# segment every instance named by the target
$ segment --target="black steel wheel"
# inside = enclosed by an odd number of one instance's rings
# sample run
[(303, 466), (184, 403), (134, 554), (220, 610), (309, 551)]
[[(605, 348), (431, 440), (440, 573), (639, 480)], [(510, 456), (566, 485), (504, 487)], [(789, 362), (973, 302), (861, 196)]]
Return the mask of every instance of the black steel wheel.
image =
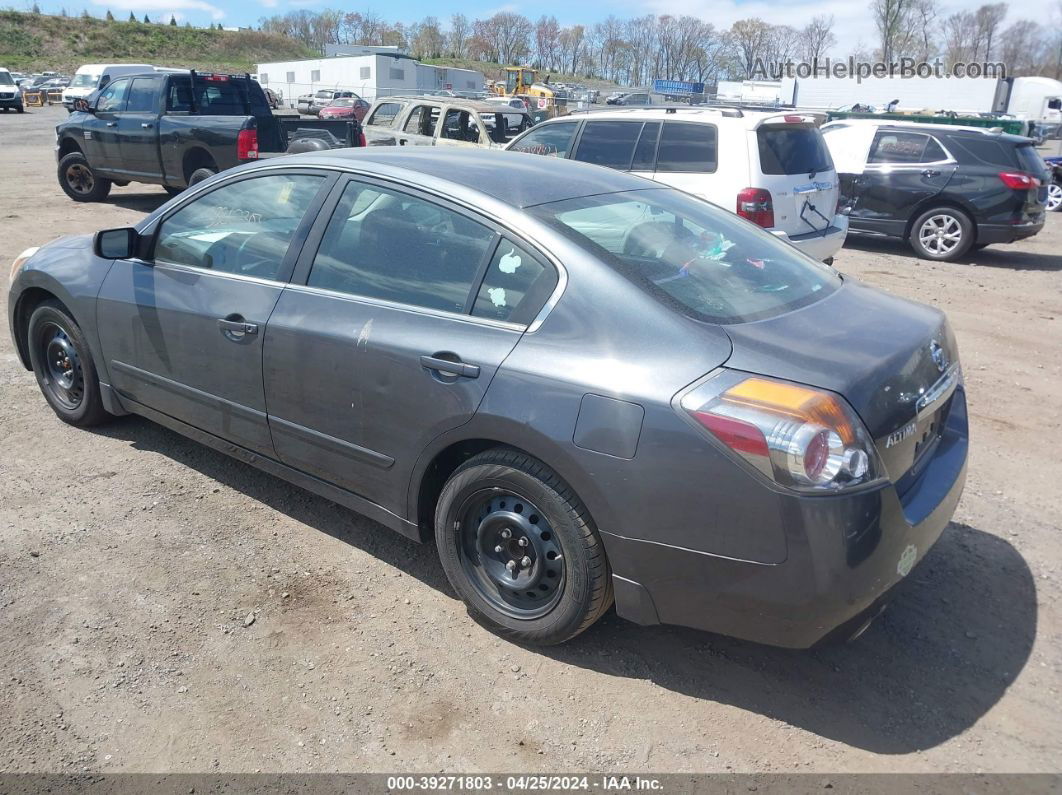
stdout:
[(458, 511), (460, 525), (460, 558), (465, 574), (483, 599), (495, 609), (513, 618), (524, 619), (539, 617), (549, 612), (561, 596), (565, 579), (564, 554), (558, 538), (545, 515), (532, 501), (510, 490), (491, 488), (468, 496)]
[(63, 157), (59, 162), (58, 171), (59, 183), (66, 194), (75, 201), (86, 202), (101, 201), (109, 194), (112, 184), (110, 180), (97, 176), (82, 153), (78, 152), (72, 152)]
[(548, 646), (568, 640), (591, 626), (611, 605), (613, 596), (611, 575), (601, 539), (586, 508), (566, 483), (541, 461), (515, 450), (497, 447), (474, 456), (456, 469), (442, 489), (435, 511), (435, 529), (440, 558), (449, 581), (467, 605), (470, 615), (485, 627), (516, 642)]
[(111, 417), (103, 407), (98, 378), (90, 351), (80, 329), (61, 304), (55, 301), (46, 301), (35, 308), (30, 317), (26, 333), (32, 367), (43, 395), (56, 414), (65, 422), (79, 426), (88, 426), (98, 424)]

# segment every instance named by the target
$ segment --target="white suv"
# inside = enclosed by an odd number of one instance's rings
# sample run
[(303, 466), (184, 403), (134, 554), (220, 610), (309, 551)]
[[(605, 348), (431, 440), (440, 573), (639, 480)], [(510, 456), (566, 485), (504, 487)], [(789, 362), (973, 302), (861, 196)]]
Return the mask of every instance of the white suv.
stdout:
[(829, 262), (844, 243), (849, 219), (838, 212), (839, 186), (833, 163), (818, 127), (825, 115), (796, 111), (784, 113), (723, 107), (668, 108), (601, 111), (566, 116), (542, 122), (508, 144), (507, 150), (568, 158), (628, 171), (688, 192), (732, 211), (778, 235), (817, 260)]

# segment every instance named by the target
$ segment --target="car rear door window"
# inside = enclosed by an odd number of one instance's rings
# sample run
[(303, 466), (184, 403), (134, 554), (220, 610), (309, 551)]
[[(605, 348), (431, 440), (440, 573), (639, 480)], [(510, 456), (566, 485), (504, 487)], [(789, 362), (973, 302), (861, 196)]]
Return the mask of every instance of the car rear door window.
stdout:
[(766, 175), (789, 175), (818, 173), (833, 170), (833, 163), (821, 131), (816, 127), (788, 124), (766, 125), (757, 129), (757, 140), (761, 172)]
[(568, 156), (577, 126), (577, 122), (559, 122), (544, 125), (536, 128), (521, 138), (511, 147), (512, 151), (529, 153), (563, 158)]
[(403, 132), (431, 137), (435, 135), (435, 129), (440, 110), (433, 106), (421, 105), (414, 108), (409, 115), (403, 128)]
[(154, 255), (156, 261), (270, 280), (278, 280), (289, 244), (306, 211), (322, 186), (324, 176), (304, 174), (272, 174), (227, 184), (194, 199), (163, 220), (157, 233)]
[(449, 109), (446, 114), (440, 137), (447, 139), (475, 143), (479, 143), (481, 139), (479, 127), (475, 117), (468, 111), (457, 109)]
[(574, 159), (585, 162), (617, 169), (626, 170), (630, 168), (637, 142), (643, 126), (641, 122), (625, 121), (587, 121), (584, 127)]
[(524, 247), (506, 238), (501, 239), (490, 262), (472, 308), (472, 315), (527, 325), (557, 285), (557, 274), (552, 266), (544, 263)]
[(889, 131), (879, 131), (875, 136), (868, 159), (867, 163), (918, 163), (925, 162), (924, 154), (931, 139), (927, 134)]
[(420, 198), (352, 180), (347, 185), (325, 232), (309, 273), (307, 286), (432, 309), (464, 313), (472, 289), (495, 242), (495, 234), (491, 229), (455, 211)]
[(695, 123), (665, 122), (661, 131), (658, 145), (656, 167), (656, 172), (689, 172), (708, 173), (715, 172), (717, 167), (717, 131), (715, 125)]

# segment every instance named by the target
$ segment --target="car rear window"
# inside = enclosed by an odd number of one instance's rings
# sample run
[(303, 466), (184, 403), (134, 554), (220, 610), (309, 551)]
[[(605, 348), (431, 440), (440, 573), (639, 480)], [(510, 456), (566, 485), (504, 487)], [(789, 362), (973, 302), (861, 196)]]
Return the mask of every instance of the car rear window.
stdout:
[(660, 300), (683, 313), (705, 321), (724, 324), (746, 322), (772, 317), (815, 302), (837, 290), (841, 278), (830, 268), (807, 257), (789, 245), (717, 207), (675, 190), (652, 189), (590, 196), (539, 205), (529, 211)]
[(269, 113), (262, 90), (249, 91), (246, 79), (213, 78), (197, 76), (193, 84), (189, 77), (171, 77), (167, 101), (167, 110), (171, 112), (193, 112), (198, 115), (257, 115)]
[(1044, 161), (1037, 151), (1034, 145), (1030, 144), (1022, 144), (1015, 147), (1017, 158), (1021, 168), (1028, 173), (1039, 176), (1046, 170)]
[(807, 174), (833, 170), (833, 163), (821, 133), (817, 127), (785, 125), (762, 125), (757, 131), (757, 138), (761, 172), (768, 175), (784, 175)]
[(717, 136), (716, 127), (710, 124), (666, 122), (660, 135), (657, 155), (656, 172), (715, 172), (717, 165)]

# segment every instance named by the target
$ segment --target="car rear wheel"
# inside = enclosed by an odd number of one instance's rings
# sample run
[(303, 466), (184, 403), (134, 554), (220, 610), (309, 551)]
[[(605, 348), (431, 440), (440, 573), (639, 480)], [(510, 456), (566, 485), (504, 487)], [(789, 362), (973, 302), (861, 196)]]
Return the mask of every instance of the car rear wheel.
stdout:
[(1059, 211), (1062, 207), (1062, 184), (1052, 181), (1048, 184), (1047, 193), (1046, 209), (1049, 211)]
[(58, 301), (46, 301), (37, 306), (31, 314), (27, 329), (27, 338), (32, 368), (44, 397), (59, 418), (72, 425), (84, 427), (100, 424), (112, 417), (103, 407), (98, 378), (90, 351), (81, 330)]
[(951, 207), (938, 207), (927, 211), (918, 217), (912, 225), (909, 235), (909, 243), (920, 258), (940, 261), (954, 261), (967, 253), (974, 242), (974, 226), (966, 214)]
[(73, 152), (66, 155), (60, 160), (58, 168), (58, 177), (60, 185), (66, 194), (75, 201), (84, 202), (94, 202), (103, 200), (110, 192), (112, 185), (110, 180), (97, 176), (81, 152)]
[(537, 459), (513, 450), (497, 448), (472, 457), (455, 471), (442, 490), (435, 513), (435, 530), (440, 559), (451, 584), (465, 602), (472, 617), (489, 630), (519, 643), (549, 645), (564, 642), (590, 627), (611, 605), (613, 597), (611, 575), (600, 537), (585, 507), (559, 476)]

